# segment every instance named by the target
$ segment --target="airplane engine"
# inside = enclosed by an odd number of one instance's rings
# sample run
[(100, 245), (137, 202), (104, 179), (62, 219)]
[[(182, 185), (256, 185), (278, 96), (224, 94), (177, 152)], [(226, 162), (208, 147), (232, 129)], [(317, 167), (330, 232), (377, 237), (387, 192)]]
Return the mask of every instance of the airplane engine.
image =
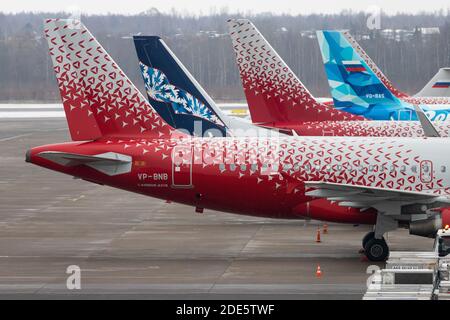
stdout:
[(450, 225), (450, 207), (442, 209), (440, 214), (437, 214), (429, 219), (425, 220), (411, 222), (409, 225), (409, 234), (416, 235), (425, 237), (434, 238), (438, 229), (444, 228), (446, 225)]

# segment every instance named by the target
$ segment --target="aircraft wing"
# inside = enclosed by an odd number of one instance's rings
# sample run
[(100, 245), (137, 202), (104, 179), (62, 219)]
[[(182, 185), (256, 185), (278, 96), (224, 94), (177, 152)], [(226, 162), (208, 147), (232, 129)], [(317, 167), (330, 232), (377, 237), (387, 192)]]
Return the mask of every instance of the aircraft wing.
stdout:
[(443, 203), (450, 203), (450, 199), (444, 196), (421, 192), (409, 191), (353, 185), (335, 183), (310, 181), (305, 183), (305, 187), (314, 189), (306, 192), (306, 196), (324, 198), (330, 201), (334, 201), (339, 202), (339, 205), (357, 208), (368, 208), (372, 207), (383, 213), (395, 215), (396, 214), (401, 214), (401, 207), (405, 205)]

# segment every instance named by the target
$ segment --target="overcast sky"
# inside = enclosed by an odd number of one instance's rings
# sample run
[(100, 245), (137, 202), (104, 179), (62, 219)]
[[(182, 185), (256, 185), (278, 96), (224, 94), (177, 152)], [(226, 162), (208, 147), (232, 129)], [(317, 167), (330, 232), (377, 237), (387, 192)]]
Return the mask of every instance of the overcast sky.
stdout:
[(422, 11), (434, 11), (442, 9), (446, 10), (450, 8), (450, 0), (366, 0), (340, 0), (336, 1), (326, 0), (234, 0), (102, 0), (16, 0), (2, 0), (0, 4), (0, 12), (42, 11), (47, 12), (68, 11), (72, 12), (74, 8), (80, 8), (82, 13), (97, 14), (117, 13), (132, 14), (141, 12), (154, 7), (163, 12), (168, 12), (174, 7), (180, 12), (184, 12), (192, 14), (207, 14), (214, 10), (218, 11), (226, 6), (230, 13), (241, 12), (259, 13), (264, 12), (300, 14), (319, 13), (332, 13), (339, 12), (344, 9), (352, 9), (358, 11), (366, 11), (372, 6), (380, 7), (385, 12), (391, 14), (399, 12), (414, 13)]

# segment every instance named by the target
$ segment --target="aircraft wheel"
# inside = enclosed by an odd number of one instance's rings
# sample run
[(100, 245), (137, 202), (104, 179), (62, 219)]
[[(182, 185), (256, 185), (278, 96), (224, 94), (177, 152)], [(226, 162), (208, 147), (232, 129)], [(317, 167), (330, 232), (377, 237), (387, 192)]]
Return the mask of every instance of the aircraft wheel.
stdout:
[(365, 247), (368, 241), (374, 238), (375, 233), (373, 231), (368, 233), (367, 233), (362, 240), (362, 248), (366, 248)]
[(389, 248), (384, 238), (380, 239), (372, 238), (367, 242), (365, 247), (364, 247), (367, 258), (371, 261), (384, 261), (388, 258), (389, 254)]

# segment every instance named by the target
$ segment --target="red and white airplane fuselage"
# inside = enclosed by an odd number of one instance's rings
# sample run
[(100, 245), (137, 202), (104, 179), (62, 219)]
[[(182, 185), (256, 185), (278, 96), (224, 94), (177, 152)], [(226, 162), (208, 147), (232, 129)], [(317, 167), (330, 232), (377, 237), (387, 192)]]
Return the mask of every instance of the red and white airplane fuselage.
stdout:
[[(447, 198), (450, 194), (449, 158), (446, 152), (435, 152), (449, 149), (450, 143), (443, 139), (409, 139), (317, 137), (290, 137), (273, 139), (194, 138), (174, 139), (104, 139), (92, 142), (76, 142), (42, 146), (31, 149), (27, 157), (32, 163), (93, 182), (197, 207), (248, 215), (277, 218), (312, 218), (338, 222), (374, 224), (376, 220), (376, 210), (355, 206), (339, 206), (339, 198), (333, 205), (327, 200), (308, 196), (305, 192), (308, 188), (305, 183), (320, 182), (348, 186), (361, 186), (370, 188), (426, 194), (435, 197)], [(82, 156), (92, 156), (93, 160), (85, 160)], [(105, 160), (105, 154), (109, 154), (112, 160)]]

